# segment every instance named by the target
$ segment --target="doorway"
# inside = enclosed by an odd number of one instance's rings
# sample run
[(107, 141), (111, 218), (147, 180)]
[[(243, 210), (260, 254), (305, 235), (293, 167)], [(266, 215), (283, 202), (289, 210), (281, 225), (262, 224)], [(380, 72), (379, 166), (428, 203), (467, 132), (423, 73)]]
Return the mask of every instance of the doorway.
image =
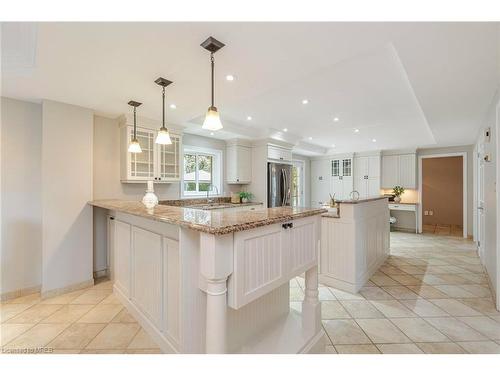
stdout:
[(304, 161), (300, 160), (294, 160), (292, 166), (292, 175), (291, 198), (291, 205), (294, 207), (299, 207), (304, 206)]
[(466, 154), (458, 153), (459, 154), (439, 155), (428, 155), (419, 157), (420, 184), (421, 204), (420, 212), (421, 231), (425, 233), (431, 233), (440, 235), (457, 236), (467, 238), (467, 202), (466, 183), (467, 179), (466, 162)]

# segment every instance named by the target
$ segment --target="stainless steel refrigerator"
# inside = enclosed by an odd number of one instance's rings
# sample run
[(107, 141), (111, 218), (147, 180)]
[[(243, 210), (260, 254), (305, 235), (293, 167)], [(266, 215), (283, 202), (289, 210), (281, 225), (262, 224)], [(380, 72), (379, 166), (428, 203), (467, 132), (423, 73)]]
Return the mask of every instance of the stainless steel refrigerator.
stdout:
[(284, 164), (268, 162), (268, 179), (267, 183), (268, 193), (268, 207), (291, 206), (291, 188), (292, 166), (288, 164)]

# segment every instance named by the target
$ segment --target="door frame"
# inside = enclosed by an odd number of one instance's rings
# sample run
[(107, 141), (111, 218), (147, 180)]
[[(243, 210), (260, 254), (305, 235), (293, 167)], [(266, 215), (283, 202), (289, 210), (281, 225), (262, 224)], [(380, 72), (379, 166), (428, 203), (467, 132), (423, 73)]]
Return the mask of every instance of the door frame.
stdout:
[(299, 187), (301, 191), (299, 200), (302, 207), (305, 207), (305, 161), (300, 159), (296, 159), (292, 160), (292, 168), (297, 167), (295, 168), (300, 168), (299, 181)]
[(423, 159), (434, 158), (454, 157), (458, 156), (462, 156), (463, 172), (463, 220), (463, 238), (468, 238), (467, 225), (468, 218), (467, 195), (467, 183), (468, 179), (467, 170), (467, 152), (457, 152), (453, 153), (436, 154), (424, 155), (418, 155), (418, 195), (420, 204), (418, 206), (418, 214), (419, 218), (418, 223), (419, 225), (418, 232), (422, 234), (423, 222), (422, 197), (423, 193), (422, 188), (422, 164)]

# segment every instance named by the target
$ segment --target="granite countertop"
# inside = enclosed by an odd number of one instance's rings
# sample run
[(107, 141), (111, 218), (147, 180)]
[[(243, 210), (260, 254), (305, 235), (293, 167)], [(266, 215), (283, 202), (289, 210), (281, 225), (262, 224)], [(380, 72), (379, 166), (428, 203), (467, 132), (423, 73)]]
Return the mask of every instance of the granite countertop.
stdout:
[(353, 200), (349, 199), (350, 200), (336, 200), (336, 202), (343, 204), (357, 204), (362, 203), (379, 200), (386, 199), (388, 199), (388, 197), (384, 196), (373, 196), (375, 197), (362, 198), (357, 200)]
[(97, 200), (89, 202), (90, 205), (142, 217), (153, 220), (181, 226), (191, 229), (217, 235), (221, 235), (246, 230), (303, 217), (318, 215), (325, 213), (326, 209), (316, 208), (287, 207), (265, 208), (245, 211), (223, 210), (206, 210), (176, 206), (159, 205), (152, 209), (148, 210), (142, 203), (137, 201), (115, 200)]

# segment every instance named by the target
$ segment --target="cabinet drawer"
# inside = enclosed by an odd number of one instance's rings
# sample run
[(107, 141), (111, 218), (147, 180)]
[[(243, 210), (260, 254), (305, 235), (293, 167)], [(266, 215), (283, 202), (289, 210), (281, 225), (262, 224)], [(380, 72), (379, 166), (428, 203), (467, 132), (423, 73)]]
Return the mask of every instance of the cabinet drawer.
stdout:
[(392, 210), (410, 211), (414, 211), (416, 210), (416, 206), (415, 205), (401, 204), (389, 204), (389, 209)]

